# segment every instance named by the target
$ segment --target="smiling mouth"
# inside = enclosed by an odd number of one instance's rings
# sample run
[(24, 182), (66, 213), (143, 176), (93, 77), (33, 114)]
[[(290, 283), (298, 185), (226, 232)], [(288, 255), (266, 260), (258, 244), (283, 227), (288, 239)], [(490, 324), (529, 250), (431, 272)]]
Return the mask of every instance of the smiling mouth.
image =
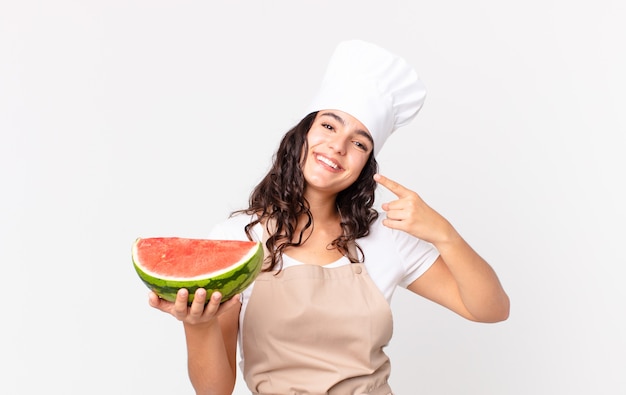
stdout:
[(321, 162), (332, 168), (336, 170), (340, 170), (342, 168), (334, 162), (329, 159), (325, 157), (320, 155), (316, 155), (316, 159)]

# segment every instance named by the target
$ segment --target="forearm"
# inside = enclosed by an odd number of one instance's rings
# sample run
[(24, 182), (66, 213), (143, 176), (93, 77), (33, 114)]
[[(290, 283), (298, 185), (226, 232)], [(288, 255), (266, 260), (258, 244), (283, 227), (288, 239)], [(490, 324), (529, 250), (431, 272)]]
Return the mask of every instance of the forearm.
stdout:
[(233, 390), (235, 381), (235, 368), (232, 366), (222, 332), (218, 321), (215, 320), (206, 325), (192, 325), (184, 324), (188, 357), (188, 371), (190, 380), (197, 394), (208, 395), (231, 395)]
[(397, 196), (397, 200), (387, 203), (383, 203), (382, 208), (387, 213), (382, 225), (406, 232), (417, 238), (431, 243), (438, 249), (441, 256), (426, 273), (409, 285), (410, 290), (445, 306), (469, 319), (485, 322), (494, 322), (507, 319), (509, 311), (509, 300), (493, 270), (488, 263), (477, 254), (446, 219), (426, 204), (416, 193), (377, 173), (373, 178)]
[(509, 313), (509, 299), (492, 267), (480, 256), (472, 248), (458, 233), (454, 228), (450, 227), (447, 238), (435, 244), (440, 253), (443, 260), (456, 281), (461, 299), (468, 311), (475, 320), (483, 322), (495, 322), (505, 320)]

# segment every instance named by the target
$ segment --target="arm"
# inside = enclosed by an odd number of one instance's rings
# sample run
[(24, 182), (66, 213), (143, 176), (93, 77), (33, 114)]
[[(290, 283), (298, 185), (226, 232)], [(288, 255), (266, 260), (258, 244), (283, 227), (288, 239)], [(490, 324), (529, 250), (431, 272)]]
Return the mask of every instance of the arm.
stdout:
[(216, 395), (226, 394), (230, 395), (233, 391), (236, 377), (236, 347), (238, 328), (238, 317), (241, 305), (238, 295), (222, 305), (220, 292), (214, 292), (208, 304), (204, 307), (205, 290), (197, 289), (194, 300), (191, 306), (187, 305), (187, 290), (183, 289), (178, 292), (176, 301), (172, 303), (159, 299), (154, 293), (150, 293), (150, 304), (155, 308), (168, 313), (183, 322), (186, 340), (188, 359), (188, 369), (190, 380), (197, 394)]
[(508, 318), (510, 305), (508, 297), (501, 285), (497, 276), (489, 264), (474, 251), (447, 220), (425, 203), (416, 193), (405, 188), (399, 184), (380, 175), (376, 175), (375, 180), (398, 196), (398, 200), (383, 204), (382, 208), (386, 211), (388, 217), (382, 221), (384, 225), (394, 229), (398, 229), (431, 243), (439, 250), (440, 256), (426, 273), (409, 285), (408, 289), (446, 307), (468, 319), (481, 322), (498, 322)]
[(509, 312), (509, 300), (491, 266), (478, 255), (472, 249), (459, 235), (458, 239), (445, 243), (435, 244), (441, 255), (435, 262), (424, 274), (409, 285), (408, 289), (451, 310), (464, 317), (473, 321), (484, 322), (495, 322), (507, 320)]

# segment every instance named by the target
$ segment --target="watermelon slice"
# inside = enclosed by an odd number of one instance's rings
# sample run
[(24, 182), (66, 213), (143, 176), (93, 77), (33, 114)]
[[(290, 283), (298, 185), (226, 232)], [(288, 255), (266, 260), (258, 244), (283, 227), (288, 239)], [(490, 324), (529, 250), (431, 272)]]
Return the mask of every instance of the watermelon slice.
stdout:
[(136, 271), (143, 282), (161, 298), (170, 301), (174, 301), (178, 290), (185, 287), (189, 292), (189, 304), (193, 301), (195, 291), (201, 287), (207, 290), (206, 304), (214, 291), (219, 291), (222, 295), (222, 303), (241, 292), (251, 284), (259, 273), (263, 262), (263, 249), (261, 243), (249, 241), (196, 239), (169, 237), (158, 238), (136, 238), (132, 248), (132, 260)]

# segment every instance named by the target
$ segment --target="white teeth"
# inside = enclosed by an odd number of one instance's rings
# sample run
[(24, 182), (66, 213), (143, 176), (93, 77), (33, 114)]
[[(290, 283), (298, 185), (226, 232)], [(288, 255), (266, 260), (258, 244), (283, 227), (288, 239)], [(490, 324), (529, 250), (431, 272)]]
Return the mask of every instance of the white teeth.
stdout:
[(322, 162), (335, 169), (339, 168), (338, 167), (337, 165), (328, 159), (322, 156), (317, 156), (318, 160), (319, 160)]

